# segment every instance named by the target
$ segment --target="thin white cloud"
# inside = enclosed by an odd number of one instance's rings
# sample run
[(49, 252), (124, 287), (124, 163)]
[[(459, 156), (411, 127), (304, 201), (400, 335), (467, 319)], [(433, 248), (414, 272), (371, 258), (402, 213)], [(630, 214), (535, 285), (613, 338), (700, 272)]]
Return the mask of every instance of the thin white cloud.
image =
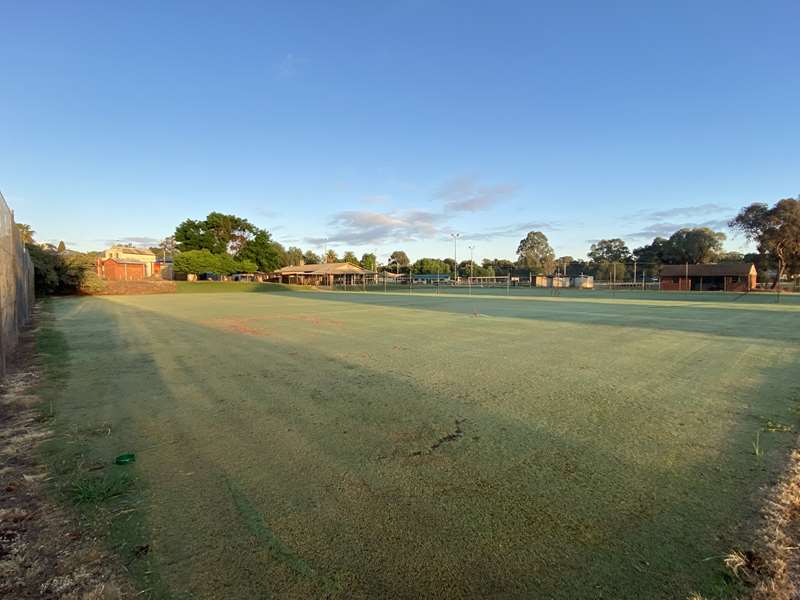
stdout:
[(703, 217), (709, 215), (718, 214), (722, 212), (730, 212), (733, 208), (719, 204), (711, 203), (697, 205), (678, 207), (656, 210), (641, 210), (628, 216), (632, 218), (643, 220), (656, 221), (662, 221), (679, 218)]
[(151, 237), (124, 237), (111, 240), (101, 240), (110, 245), (119, 244), (132, 244), (138, 246), (157, 246), (161, 241), (160, 239)]
[(483, 231), (462, 234), (465, 240), (486, 241), (512, 237), (523, 234), (530, 231), (535, 231), (544, 230), (551, 231), (559, 229), (558, 224), (551, 222), (526, 222), (522, 223), (513, 223), (508, 225), (488, 228)]
[(361, 211), (351, 210), (337, 213), (330, 221), (332, 232), (326, 237), (315, 237), (305, 238), (307, 243), (319, 245), (324, 243), (333, 244), (348, 244), (355, 245), (378, 244), (401, 241), (410, 241), (435, 238), (447, 217), (439, 213), (417, 210), (394, 212)]
[(650, 224), (638, 231), (628, 233), (626, 237), (632, 239), (651, 239), (657, 237), (668, 237), (678, 230), (686, 228), (698, 228), (707, 227), (716, 231), (728, 229), (729, 218), (724, 219), (714, 219), (701, 222), (685, 222), (681, 223), (665, 222), (657, 222)]
[(517, 190), (516, 186), (509, 184), (503, 184), (487, 186), (479, 184), (474, 177), (461, 177), (445, 183), (435, 195), (438, 199), (444, 202), (444, 209), (448, 212), (478, 212), (489, 208), (513, 195)]

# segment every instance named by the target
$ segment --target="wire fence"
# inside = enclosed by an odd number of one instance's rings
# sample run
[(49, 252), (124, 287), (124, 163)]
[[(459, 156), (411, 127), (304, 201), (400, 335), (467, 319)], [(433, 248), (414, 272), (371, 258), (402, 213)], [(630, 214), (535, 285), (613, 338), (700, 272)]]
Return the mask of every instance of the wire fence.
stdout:
[(34, 294), (34, 271), (32, 262), (21, 236), (15, 224), (13, 214), (0, 193), (0, 376), (5, 375), (8, 362), (17, 344), (21, 328), (25, 326), (30, 319), (35, 299)]

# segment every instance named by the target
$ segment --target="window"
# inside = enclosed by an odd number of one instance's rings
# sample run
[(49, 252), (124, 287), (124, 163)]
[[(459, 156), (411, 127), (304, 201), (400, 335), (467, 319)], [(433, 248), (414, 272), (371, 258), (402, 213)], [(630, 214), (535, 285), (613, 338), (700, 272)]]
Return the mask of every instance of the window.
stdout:
[(672, 279), (672, 283), (677, 284), (679, 283), (679, 277), (673, 277)]

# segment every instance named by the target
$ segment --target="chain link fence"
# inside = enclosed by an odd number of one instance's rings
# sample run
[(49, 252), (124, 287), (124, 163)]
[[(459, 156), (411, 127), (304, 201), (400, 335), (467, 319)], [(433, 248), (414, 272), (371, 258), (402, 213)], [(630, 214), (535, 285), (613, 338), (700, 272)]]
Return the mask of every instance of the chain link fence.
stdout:
[(5, 374), (7, 364), (19, 338), (20, 329), (27, 323), (31, 316), (34, 302), (34, 271), (31, 259), (14, 221), (13, 214), (0, 193), (0, 376)]

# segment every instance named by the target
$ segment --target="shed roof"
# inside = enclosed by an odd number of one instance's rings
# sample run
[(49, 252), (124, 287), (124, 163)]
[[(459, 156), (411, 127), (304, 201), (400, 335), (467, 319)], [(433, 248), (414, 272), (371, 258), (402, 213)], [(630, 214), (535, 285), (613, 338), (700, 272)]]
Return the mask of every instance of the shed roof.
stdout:
[(126, 254), (141, 255), (150, 256), (156, 256), (151, 250), (144, 248), (139, 248), (124, 246), (115, 245), (110, 248), (109, 251), (114, 250), (119, 251)]
[(323, 263), (319, 264), (315, 264), (291, 266), (284, 267), (278, 270), (278, 273), (286, 275), (292, 274), (303, 275), (311, 275), (340, 274), (349, 273), (370, 274), (371, 272), (359, 266), (348, 263)]
[[(712, 277), (735, 276), (745, 276), (756, 273), (755, 265), (751, 263), (712, 263), (708, 264), (692, 264), (688, 265), (688, 277)], [(661, 268), (661, 276), (670, 277), (679, 277), (687, 275), (687, 265), (663, 265)]]
[(109, 262), (113, 262), (117, 264), (136, 265), (144, 266), (146, 263), (141, 261), (135, 260), (130, 260), (115, 258), (104, 259), (103, 263)]

